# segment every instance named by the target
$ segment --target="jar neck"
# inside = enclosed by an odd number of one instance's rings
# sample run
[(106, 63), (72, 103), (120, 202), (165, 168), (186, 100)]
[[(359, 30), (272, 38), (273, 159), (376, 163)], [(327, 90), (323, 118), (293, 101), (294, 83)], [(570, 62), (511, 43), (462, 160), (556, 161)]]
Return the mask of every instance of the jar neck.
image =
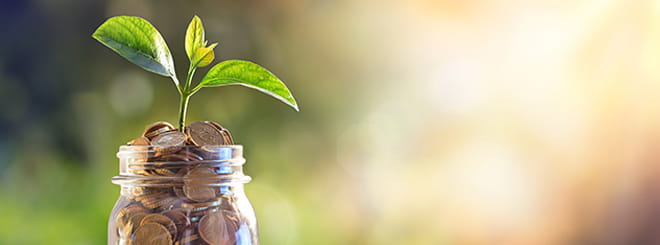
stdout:
[(243, 149), (241, 145), (229, 145), (227, 146), (191, 146), (175, 147), (137, 146), (121, 146), (117, 155), (120, 160), (120, 172), (118, 176), (113, 177), (113, 183), (128, 187), (139, 187), (146, 186), (157, 187), (197, 186), (241, 186), (252, 179), (248, 176), (244, 175), (242, 166), (246, 162), (242, 155)]
[[(162, 185), (158, 186), (150, 185), (139, 186), (127, 184), (121, 185), (120, 195), (135, 198), (135, 197), (150, 198), (160, 198), (170, 196), (172, 193), (179, 197), (187, 197), (191, 186), (168, 186)], [(215, 196), (209, 198), (208, 201), (213, 201), (213, 198), (222, 196), (238, 198), (245, 197), (244, 187), (243, 184), (233, 184), (231, 185), (207, 186), (208, 185), (202, 186), (192, 187), (195, 190), (212, 190), (213, 193), (216, 193)]]

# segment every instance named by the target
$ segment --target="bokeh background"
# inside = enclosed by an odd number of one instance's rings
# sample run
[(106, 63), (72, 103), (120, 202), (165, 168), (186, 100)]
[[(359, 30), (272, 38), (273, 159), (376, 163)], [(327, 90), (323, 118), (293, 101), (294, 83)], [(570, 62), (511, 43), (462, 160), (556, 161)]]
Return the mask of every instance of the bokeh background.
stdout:
[(378, 0), (188, 1), (80, 0), (0, 0), (0, 244), (105, 244), (107, 218), (120, 190), (109, 181), (118, 171), (117, 147), (142, 133), (143, 126), (159, 120), (176, 121), (178, 96), (170, 80), (141, 70), (92, 39), (90, 35), (110, 15), (139, 15), (151, 21), (165, 37), (180, 69), (187, 67), (183, 45), (185, 29), (194, 13), (203, 19), (209, 40), (221, 43), (215, 53), (220, 60), (236, 58), (252, 60), (269, 68), (289, 85), (301, 107), (299, 114), (270, 97), (242, 87), (206, 88), (192, 98), (188, 120), (215, 120), (230, 129), (237, 142), (245, 145), (246, 171), (255, 179), (245, 188), (256, 209), (263, 244), (369, 244), (660, 244), (660, 5), (660, 1), (594, 0), (473, 0)]

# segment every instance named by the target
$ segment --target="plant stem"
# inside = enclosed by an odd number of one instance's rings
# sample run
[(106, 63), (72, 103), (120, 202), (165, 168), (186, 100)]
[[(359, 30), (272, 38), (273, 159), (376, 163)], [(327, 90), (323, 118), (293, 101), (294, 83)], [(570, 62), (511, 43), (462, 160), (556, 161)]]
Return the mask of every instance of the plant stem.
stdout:
[(181, 98), (180, 97), (179, 118), (179, 129), (182, 133), (184, 131), (186, 116), (189, 99), (195, 92), (190, 91), (190, 88), (192, 80), (196, 67), (191, 63), (189, 67), (188, 73), (184, 84), (182, 84), (183, 88), (178, 87)]
[(179, 111), (179, 131), (183, 132), (184, 130), (186, 115), (189, 99), (191, 94), (186, 93), (185, 91), (181, 96)]
[(196, 70), (196, 68), (192, 63), (189, 67), (189, 69), (185, 82), (184, 91), (187, 92), (189, 91), (191, 84), (193, 76)]

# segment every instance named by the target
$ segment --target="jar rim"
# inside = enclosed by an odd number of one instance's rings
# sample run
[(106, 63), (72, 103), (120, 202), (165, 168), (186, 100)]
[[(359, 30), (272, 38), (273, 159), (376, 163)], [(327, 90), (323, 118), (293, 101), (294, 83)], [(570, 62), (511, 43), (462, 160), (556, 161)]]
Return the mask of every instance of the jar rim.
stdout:
[(197, 146), (193, 145), (175, 146), (171, 146), (141, 145), (137, 145), (133, 146), (129, 145), (121, 145), (116, 155), (119, 158), (129, 158), (135, 156), (143, 157), (142, 154), (157, 153), (161, 152), (164, 153), (183, 150), (191, 152), (198, 151), (202, 151), (210, 153), (220, 153), (212, 160), (223, 160), (242, 159), (243, 151), (243, 145), (211, 145)]
[(192, 149), (216, 149), (229, 148), (239, 150), (243, 150), (243, 145), (208, 145), (198, 146), (194, 145), (172, 146), (166, 146), (166, 147), (154, 145), (121, 145), (119, 148), (119, 152), (126, 151), (137, 150), (135, 151), (144, 150), (154, 150), (171, 148)]
[[(137, 145), (133, 146), (127, 145), (121, 145), (116, 155), (120, 160), (120, 173), (112, 179), (112, 183), (123, 185), (171, 185), (186, 180), (194, 180), (197, 184), (208, 185), (218, 185), (239, 184), (248, 183), (252, 179), (242, 173), (242, 166), (245, 162), (242, 145), (212, 145), (198, 146), (190, 145), (165, 147), (149, 145)], [(181, 171), (188, 171), (193, 168), (203, 168), (213, 172), (212, 176), (191, 177), (182, 175)]]
[(243, 174), (235, 176), (217, 176), (202, 178), (194, 178), (194, 179), (183, 177), (149, 176), (151, 177), (139, 176), (127, 176), (121, 175), (112, 177), (112, 183), (123, 186), (147, 186), (156, 187), (161, 186), (163, 187), (180, 186), (186, 185), (186, 182), (194, 182), (193, 185), (202, 186), (217, 186), (240, 185), (248, 183), (253, 179), (250, 176), (242, 175)]

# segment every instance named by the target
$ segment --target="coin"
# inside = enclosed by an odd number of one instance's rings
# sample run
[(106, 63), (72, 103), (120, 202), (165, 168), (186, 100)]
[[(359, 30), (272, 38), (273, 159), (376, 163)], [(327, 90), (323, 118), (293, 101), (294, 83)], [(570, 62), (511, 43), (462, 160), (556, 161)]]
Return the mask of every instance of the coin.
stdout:
[(145, 206), (154, 209), (158, 209), (169, 208), (178, 205), (181, 201), (180, 199), (170, 194), (165, 194), (161, 196), (157, 196), (141, 200), (140, 202)]
[(179, 151), (181, 152), (169, 154), (161, 156), (160, 159), (164, 161), (195, 161), (202, 160), (202, 158), (191, 152), (183, 151)]
[(187, 209), (194, 211), (204, 210), (206, 209), (220, 206), (222, 204), (222, 200), (214, 200), (209, 202), (193, 203), (182, 203), (181, 206), (182, 208)]
[(202, 217), (208, 213), (212, 212), (216, 212), (219, 210), (216, 208), (212, 208), (207, 207), (203, 208), (191, 209), (187, 214), (190, 218), (193, 223), (199, 222), (199, 221)]
[(139, 225), (141, 221), (148, 213), (136, 213), (128, 218), (128, 223), (135, 226)]
[(133, 239), (131, 244), (138, 245), (172, 245), (172, 238), (167, 228), (162, 225), (158, 223), (147, 223), (138, 227), (133, 234)]
[[(153, 175), (152, 173), (146, 170), (142, 169), (138, 169), (134, 170), (132, 169), (128, 171), (130, 172), (130, 173), (134, 175), (145, 176)], [(137, 160), (136, 161), (137, 163)]]
[(139, 225), (141, 221), (148, 213), (137, 213), (131, 216), (130, 216), (122, 229), (127, 235), (129, 237), (131, 233), (135, 231), (135, 230)]
[(185, 155), (188, 160), (191, 161), (200, 161), (204, 159), (199, 155), (193, 152), (189, 151), (182, 151), (181, 154)]
[(204, 202), (216, 197), (216, 193), (215, 188), (205, 185), (201, 182), (199, 178), (212, 177), (216, 175), (214, 171), (210, 168), (198, 167), (191, 170), (184, 176), (184, 180), (185, 184), (183, 187), (183, 191), (187, 198), (199, 202)]
[(145, 213), (149, 211), (147, 209), (136, 204), (131, 204), (121, 209), (118, 213), (117, 219), (127, 219), (131, 216), (138, 213)]
[(163, 176), (171, 176), (175, 175), (175, 172), (173, 170), (165, 168), (156, 168), (151, 171), (156, 175)]
[(233, 140), (228, 130), (216, 122), (210, 121), (205, 121), (205, 123), (209, 123), (210, 124), (220, 131), (223, 137), (224, 142), (226, 145), (230, 145), (233, 144)]
[(223, 137), (224, 143), (226, 145), (231, 145), (233, 144), (233, 140), (228, 130), (224, 129), (226, 130), (222, 130), (221, 133)]
[(135, 139), (130, 142), (129, 141), (129, 145), (135, 146), (136, 145), (140, 145), (147, 146), (151, 144), (149, 138), (142, 136), (139, 137)]
[(173, 125), (167, 122), (161, 121), (152, 124), (147, 127), (146, 128), (142, 135), (148, 139), (152, 139), (158, 135), (165, 132), (172, 131), (175, 129)]
[(216, 128), (221, 131), (226, 129), (223, 128), (225, 127), (222, 127), (219, 123), (212, 121), (204, 121), (202, 122), (210, 124)]
[[(127, 143), (130, 146), (135, 146), (135, 147), (133, 151), (134, 152), (134, 156), (131, 160), (136, 163), (140, 163), (147, 162), (149, 157), (149, 153), (147, 151), (149, 145), (151, 144), (149, 139), (143, 136), (141, 136)], [(142, 146), (143, 147), (138, 147), (138, 146)]]
[(176, 239), (177, 229), (176, 224), (169, 217), (165, 216), (165, 215), (152, 213), (147, 215), (142, 219), (140, 224), (141, 226), (150, 223), (157, 223), (163, 225), (169, 231), (172, 238), (172, 239)]
[(183, 245), (198, 244), (197, 240), (199, 239), (199, 234), (196, 233), (194, 228), (190, 228), (185, 230), (181, 233), (181, 238), (176, 242), (180, 245)]
[(138, 205), (130, 205), (120, 210), (117, 216), (117, 222), (119, 235), (123, 237), (128, 237), (132, 231), (135, 224), (134, 222), (139, 222), (140, 219), (145, 216), (148, 211), (147, 209), (142, 207)]
[(182, 198), (187, 198), (184, 192), (183, 191), (183, 187), (181, 186), (175, 186), (172, 188), (176, 196)]
[(164, 188), (148, 187), (135, 187), (130, 191), (131, 197), (137, 200), (138, 201), (151, 198), (158, 197), (166, 195), (168, 190)]
[(213, 188), (201, 186), (199, 185), (186, 185), (183, 187), (183, 191), (187, 198), (188, 198), (194, 201), (202, 202), (207, 201), (213, 198), (215, 198), (215, 192)]
[(209, 145), (225, 145), (225, 140), (223, 136), (222, 131), (218, 129), (213, 125), (207, 122), (202, 122), (199, 121), (191, 123), (188, 127), (184, 128), (186, 133), (193, 144), (198, 146)]
[(240, 220), (238, 216), (229, 212), (225, 210), (223, 210), (223, 217), (224, 217), (227, 229), (229, 244), (234, 244), (236, 241), (236, 232), (239, 230), (240, 226)]
[(141, 192), (135, 193), (129, 197), (141, 203), (145, 207), (152, 209), (157, 209), (163, 207), (160, 205), (164, 205), (162, 202), (166, 201), (168, 196), (174, 196), (170, 193), (167, 192), (170, 191), (165, 189), (159, 188), (143, 188)]
[(222, 245), (229, 244), (230, 240), (227, 233), (225, 221), (223, 215), (216, 212), (208, 213), (200, 219), (199, 224), (199, 233), (203, 240), (209, 244), (214, 245)]
[[(162, 146), (154, 145), (153, 150), (153, 155), (151, 159), (150, 157), (150, 161), (155, 162), (163, 161), (167, 161), (167, 160), (163, 158), (169, 155), (174, 154), (175, 154), (180, 151), (184, 148), (184, 145), (174, 146)], [(184, 143), (185, 145), (185, 140)]]
[(170, 209), (172, 210), (168, 210), (161, 212), (161, 214), (166, 216), (172, 220), (177, 226), (179, 228), (183, 228), (191, 225), (191, 222), (189, 218), (179, 209)]
[(152, 139), (152, 145), (160, 147), (166, 147), (179, 146), (183, 145), (186, 139), (186, 135), (184, 133), (177, 131), (172, 131), (160, 134)]

